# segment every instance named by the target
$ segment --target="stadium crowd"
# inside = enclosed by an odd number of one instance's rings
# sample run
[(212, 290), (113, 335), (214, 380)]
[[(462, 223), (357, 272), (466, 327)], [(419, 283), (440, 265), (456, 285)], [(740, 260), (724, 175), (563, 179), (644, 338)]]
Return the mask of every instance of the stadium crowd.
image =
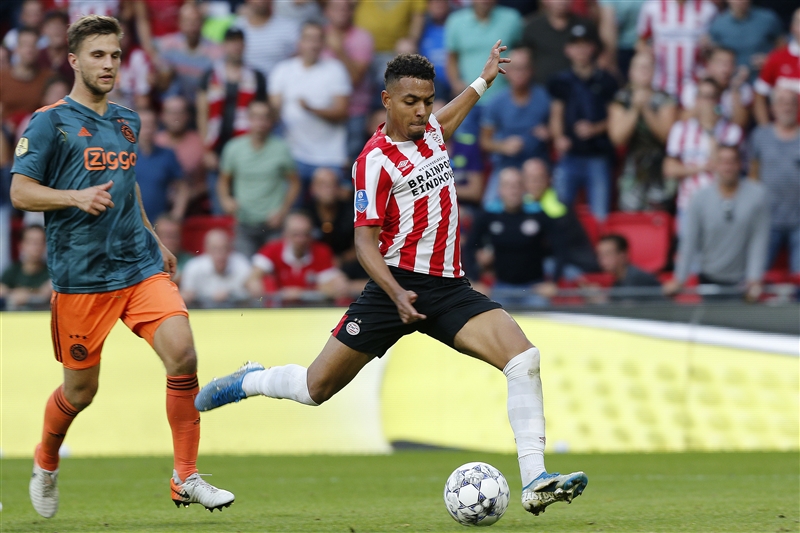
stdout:
[(509, 46), (510, 63), (455, 134), (449, 147), (460, 201), (464, 270), (477, 287), (505, 305), (531, 308), (561, 303), (675, 298), (689, 303), (700, 298), (795, 299), (800, 277), (800, 12), (781, 0), (215, 0), (5, 0), (0, 8), (0, 271), (0, 295), (8, 309), (45, 305), (48, 297), (42, 214), (14, 212), (8, 197), (13, 151), (33, 112), (66, 96), (73, 82), (66, 40), (68, 24), (84, 13), (117, 16), (125, 28), (122, 65), (112, 100), (136, 110), (142, 118), (136, 171), (145, 210), (161, 239), (179, 257), (179, 285), (186, 302), (196, 306), (284, 305), (352, 301), (360, 292), (367, 278), (354, 253), (351, 165), (384, 116), (379, 96), (386, 62), (398, 53), (417, 52), (429, 58), (437, 70), (435, 111), (479, 76), (488, 50), (499, 39)]

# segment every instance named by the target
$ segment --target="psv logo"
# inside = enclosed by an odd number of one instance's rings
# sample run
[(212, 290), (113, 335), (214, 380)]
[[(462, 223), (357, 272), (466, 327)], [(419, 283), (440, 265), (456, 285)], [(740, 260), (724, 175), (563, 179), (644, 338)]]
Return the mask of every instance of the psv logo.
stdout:
[(126, 170), (135, 166), (137, 158), (136, 153), (130, 153), (126, 151), (116, 152), (111, 151), (107, 152), (102, 148), (98, 147), (89, 147), (84, 150), (84, 165), (85, 169), (91, 171), (114, 170), (118, 169)]

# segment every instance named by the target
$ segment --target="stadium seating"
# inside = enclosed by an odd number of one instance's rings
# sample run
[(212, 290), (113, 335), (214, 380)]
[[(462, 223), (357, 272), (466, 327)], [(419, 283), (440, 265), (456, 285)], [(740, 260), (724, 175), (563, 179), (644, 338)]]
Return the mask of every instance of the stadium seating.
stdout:
[(660, 271), (667, 264), (671, 238), (673, 234), (673, 217), (666, 213), (658, 212), (624, 213), (611, 213), (602, 227), (603, 233), (608, 234), (612, 233), (624, 236), (629, 241), (629, 252), (631, 263), (649, 272), (654, 273)]
[(199, 255), (203, 250), (203, 241), (206, 233), (212, 229), (222, 229), (226, 231), (233, 237), (235, 229), (235, 219), (231, 216), (209, 216), (203, 215), (190, 217), (185, 220), (182, 229), (182, 238), (181, 238), (183, 250), (192, 254)]

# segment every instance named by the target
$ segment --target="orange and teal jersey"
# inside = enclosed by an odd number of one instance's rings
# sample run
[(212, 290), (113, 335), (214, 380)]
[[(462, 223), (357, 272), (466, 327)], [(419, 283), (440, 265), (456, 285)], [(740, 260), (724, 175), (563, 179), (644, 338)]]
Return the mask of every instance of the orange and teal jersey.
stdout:
[(47, 240), (47, 262), (54, 289), (63, 293), (97, 293), (127, 288), (163, 270), (163, 259), (155, 238), (143, 224), (135, 188), (135, 169), (137, 157), (137, 142), (140, 123), (138, 115), (129, 109), (110, 102), (103, 116), (67, 97), (52, 105), (36, 111), (16, 148), (12, 172), (27, 176), (50, 188), (60, 190), (78, 190), (114, 181), (109, 191), (115, 206), (96, 216), (73, 207), (45, 213)]

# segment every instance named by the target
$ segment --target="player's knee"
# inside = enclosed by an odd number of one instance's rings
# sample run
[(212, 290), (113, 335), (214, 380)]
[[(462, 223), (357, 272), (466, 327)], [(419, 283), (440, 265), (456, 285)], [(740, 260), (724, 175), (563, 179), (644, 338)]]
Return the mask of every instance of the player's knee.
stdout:
[(535, 347), (531, 347), (513, 358), (507, 363), (503, 370), (508, 379), (512, 379), (520, 376), (540, 374), (540, 351)]
[(318, 405), (320, 405), (335, 395), (337, 391), (333, 384), (322, 381), (313, 381), (309, 378), (308, 383), (308, 392), (311, 399)]
[(98, 382), (97, 382), (78, 385), (65, 385), (64, 390), (64, 397), (75, 410), (80, 412), (91, 404), (98, 390)]
[(166, 363), (168, 375), (189, 375), (195, 373), (197, 368), (197, 357), (195, 349), (192, 345), (187, 345), (181, 349), (177, 350), (173, 356)]

